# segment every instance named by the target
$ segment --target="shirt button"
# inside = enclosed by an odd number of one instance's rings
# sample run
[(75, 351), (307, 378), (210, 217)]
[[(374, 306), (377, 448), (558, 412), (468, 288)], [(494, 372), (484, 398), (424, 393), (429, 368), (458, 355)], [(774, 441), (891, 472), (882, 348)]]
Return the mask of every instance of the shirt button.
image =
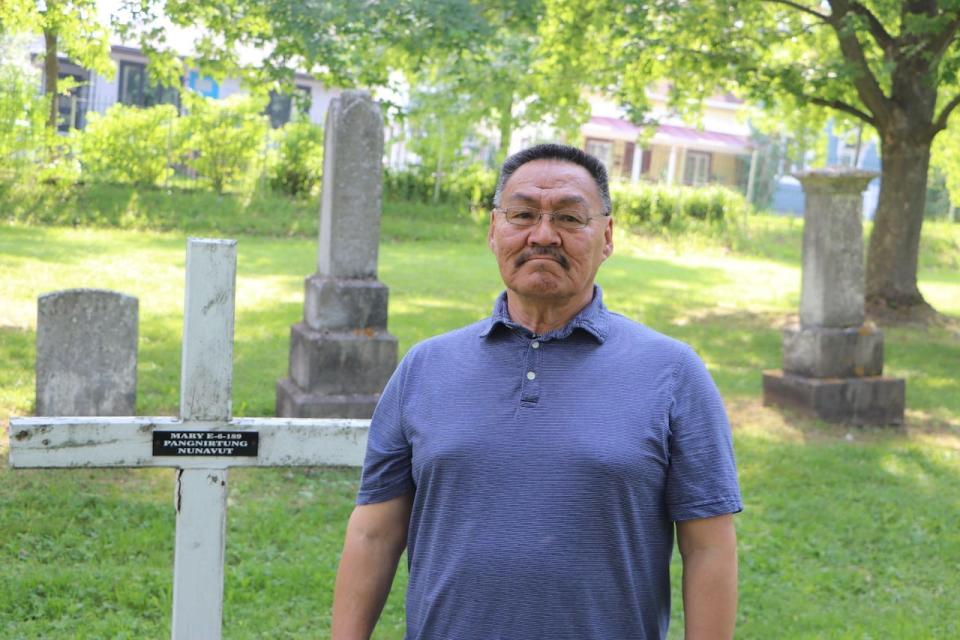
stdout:
[(536, 349), (537, 349), (540, 347), (540, 343), (537, 341), (533, 341), (531, 344), (531, 348)]
[(528, 371), (526, 375), (527, 379), (530, 380), (534, 380), (536, 376), (535, 372), (531, 371)]

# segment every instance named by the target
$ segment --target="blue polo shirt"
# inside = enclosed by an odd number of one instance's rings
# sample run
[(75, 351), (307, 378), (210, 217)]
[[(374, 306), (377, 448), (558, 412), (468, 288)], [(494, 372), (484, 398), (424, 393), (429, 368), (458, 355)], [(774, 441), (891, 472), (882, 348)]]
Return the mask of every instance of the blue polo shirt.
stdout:
[(372, 419), (357, 504), (379, 503), (411, 491), (414, 495), (408, 538), (407, 640), (619, 640), (666, 637), (670, 614), (670, 574), (674, 522), (737, 512), (742, 509), (728, 422), (717, 390), (703, 364), (690, 347), (604, 308), (599, 286), (591, 303), (563, 328), (538, 337), (510, 320), (503, 293), (490, 318), (421, 343), (409, 350), (388, 384)]

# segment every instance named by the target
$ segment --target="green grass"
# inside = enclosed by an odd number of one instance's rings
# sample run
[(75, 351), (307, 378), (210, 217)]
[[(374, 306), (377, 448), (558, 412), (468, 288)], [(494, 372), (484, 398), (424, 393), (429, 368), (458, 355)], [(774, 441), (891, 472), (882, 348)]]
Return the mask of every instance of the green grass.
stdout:
[[(600, 270), (608, 306), (692, 344), (708, 362), (731, 412), (746, 509), (737, 519), (742, 566), (738, 638), (957, 638), (956, 594), (960, 592), (960, 384), (956, 377), (960, 336), (944, 328), (888, 330), (887, 371), (908, 378), (908, 427), (888, 430), (838, 428), (760, 406), (760, 370), (779, 366), (779, 325), (797, 309), (801, 225), (792, 219), (757, 217), (747, 227), (712, 236), (708, 229), (641, 237), (617, 233), (615, 256)], [(169, 636), (173, 533), (172, 472), (165, 470), (7, 470), (6, 436), (0, 439), (0, 638), (151, 638)], [(177, 410), (185, 231), (0, 225), (0, 418), (32, 412), (36, 296), (43, 292), (77, 286), (110, 287), (140, 298), (139, 414), (172, 416)], [(297, 638), (327, 635), (331, 591), (346, 522), (357, 485), (357, 470), (248, 469), (231, 471), (224, 626), (226, 638)], [(501, 284), (481, 227), (469, 214), (389, 203), (384, 214), (379, 276), (391, 288), (390, 327), (403, 352), (419, 340), (486, 315)], [(271, 415), (275, 381), (286, 373), (289, 328), (302, 314), (303, 278), (315, 269), (314, 233), (239, 235), (234, 415)], [(957, 272), (958, 226), (927, 224), (920, 287), (937, 308), (960, 317), (960, 276)], [(405, 571), (401, 570), (375, 638), (402, 638)], [(213, 236), (217, 213), (189, 232)], [(681, 638), (681, 615), (677, 591), (672, 637)], [(232, 233), (249, 227), (236, 220), (225, 226)]]
[[(61, 226), (90, 229), (120, 229), (150, 231), (173, 231), (197, 234), (255, 235), (262, 237), (288, 237), (315, 238), (318, 232), (318, 202), (314, 199), (293, 199), (266, 189), (257, 189), (247, 194), (217, 194), (207, 190), (176, 187), (150, 188), (119, 184), (93, 183), (79, 185), (67, 190), (32, 190), (23, 192), (15, 187), (8, 188), (0, 181), (0, 220), (23, 226)], [(450, 240), (476, 237), (480, 227), (464, 207), (390, 201), (385, 204), (381, 235), (384, 240)], [(407, 224), (410, 219), (416, 219), (416, 225)]]

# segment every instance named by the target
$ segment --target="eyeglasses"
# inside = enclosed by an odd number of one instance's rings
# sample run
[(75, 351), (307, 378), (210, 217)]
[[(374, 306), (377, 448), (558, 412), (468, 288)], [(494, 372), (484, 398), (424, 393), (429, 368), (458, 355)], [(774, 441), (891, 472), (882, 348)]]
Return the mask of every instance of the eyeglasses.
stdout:
[(517, 227), (530, 227), (537, 226), (544, 215), (549, 216), (553, 224), (558, 228), (566, 230), (577, 230), (585, 228), (592, 219), (605, 216), (590, 216), (586, 212), (575, 210), (565, 210), (547, 213), (539, 210), (524, 207), (498, 208), (493, 210), (503, 214), (507, 222)]

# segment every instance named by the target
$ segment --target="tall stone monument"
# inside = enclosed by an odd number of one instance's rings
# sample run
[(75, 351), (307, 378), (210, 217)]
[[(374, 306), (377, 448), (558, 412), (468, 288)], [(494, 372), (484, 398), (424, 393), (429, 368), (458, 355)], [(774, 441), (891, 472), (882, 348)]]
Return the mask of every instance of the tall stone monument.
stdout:
[(111, 291), (96, 289), (69, 289), (39, 296), (36, 341), (36, 416), (131, 416), (135, 414), (138, 325), (138, 298)]
[(314, 418), (369, 418), (397, 362), (397, 340), (387, 332), (388, 288), (377, 279), (382, 180), (383, 124), (380, 108), (366, 92), (347, 91), (332, 101), (326, 116), (324, 161), (317, 272), (306, 279), (304, 319), (292, 327), (288, 377), (277, 382), (276, 411), (278, 416)]
[(825, 421), (855, 424), (900, 424), (903, 420), (905, 401), (905, 380), (883, 376), (883, 334), (873, 323), (865, 321), (863, 247), (861, 211), (862, 194), (875, 172), (827, 169), (805, 172), (799, 175), (806, 197), (803, 249), (802, 280), (799, 324), (783, 329), (783, 370), (763, 372), (764, 404), (797, 408)]

